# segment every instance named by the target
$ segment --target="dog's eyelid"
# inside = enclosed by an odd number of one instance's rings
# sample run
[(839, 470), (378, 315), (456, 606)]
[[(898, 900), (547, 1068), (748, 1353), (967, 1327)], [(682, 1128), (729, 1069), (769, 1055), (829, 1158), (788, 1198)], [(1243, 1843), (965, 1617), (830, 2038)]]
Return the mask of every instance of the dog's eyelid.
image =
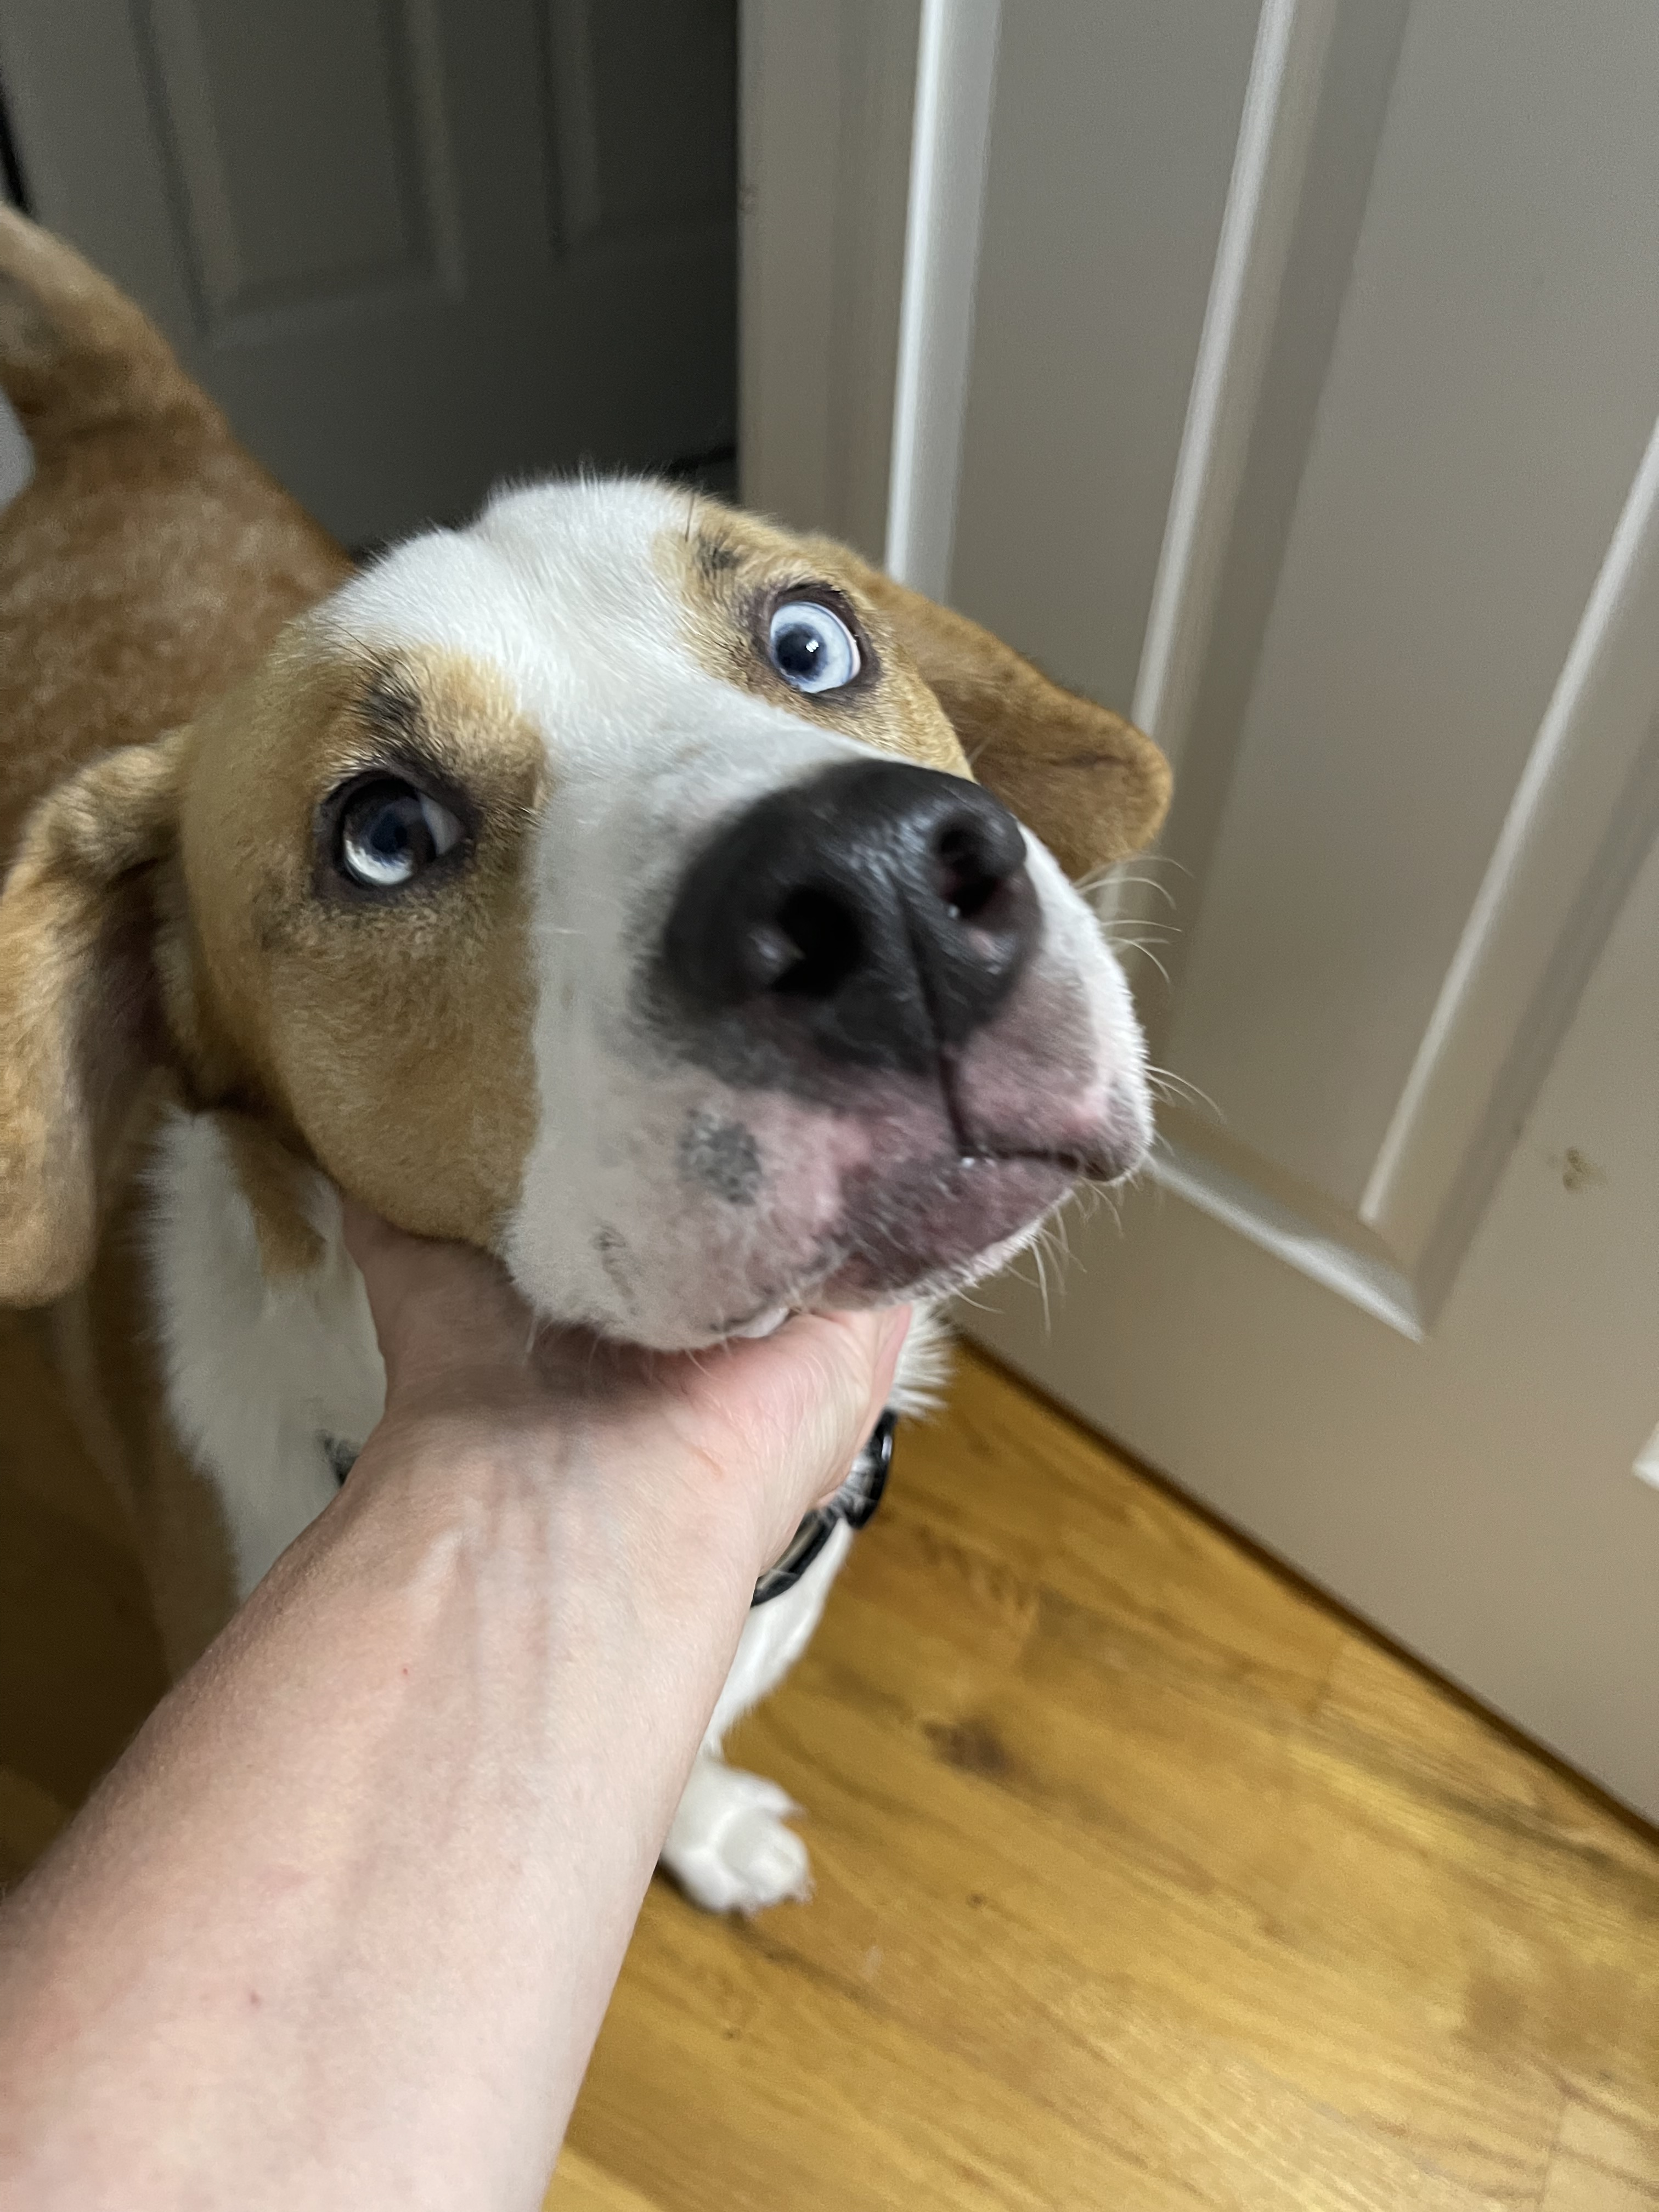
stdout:
[(318, 805), (317, 814), (337, 813), (357, 790), (380, 781), (406, 782), (416, 793), (437, 803), (457, 818), (467, 840), (476, 834), (480, 810), (471, 794), (448, 769), (420, 747), (400, 747), (391, 750), (382, 745), (352, 760), (339, 763)]
[(824, 605), (850, 626), (861, 632), (865, 623), (865, 616), (843, 588), (826, 579), (809, 578), (775, 586), (765, 597), (764, 605), (768, 616), (785, 605), (803, 602)]
[[(374, 903), (402, 896), (418, 883), (466, 867), (477, 850), (479, 813), (467, 794), (447, 775), (434, 775), (424, 763), (411, 762), (401, 748), (390, 757), (385, 750), (337, 777), (314, 809), (313, 823), (313, 886), (331, 904), (341, 899)], [(386, 803), (380, 811), (396, 807), (399, 796), (416, 804), (416, 813), (404, 818), (429, 848), (402, 875), (376, 873), (368, 864), (373, 856), (352, 848), (355, 838), (361, 848), (365, 824), (356, 818), (364, 800), (374, 816), (377, 799)]]

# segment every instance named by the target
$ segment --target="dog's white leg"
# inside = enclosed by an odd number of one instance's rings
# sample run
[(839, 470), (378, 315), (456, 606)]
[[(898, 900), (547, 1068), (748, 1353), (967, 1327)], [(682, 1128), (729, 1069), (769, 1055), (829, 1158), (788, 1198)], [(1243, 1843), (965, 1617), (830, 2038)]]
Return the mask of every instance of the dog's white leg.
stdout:
[(708, 1910), (754, 1911), (787, 1899), (805, 1899), (811, 1892), (806, 1847), (786, 1822), (799, 1809), (774, 1782), (727, 1765), (720, 1754), (724, 1735), (738, 1717), (776, 1685), (803, 1651), (819, 1620), (832, 1581), (850, 1547), (853, 1533), (843, 1522), (796, 1586), (753, 1610), (745, 1625), (737, 1654), (664, 1847), (661, 1863), (693, 1901)]
[(785, 1822), (799, 1809), (779, 1786), (762, 1777), (728, 1766), (718, 1753), (704, 1750), (695, 1763), (662, 1853), (662, 1863), (692, 1901), (709, 1911), (738, 1910), (750, 1913), (789, 1899), (805, 1901), (812, 1893), (808, 1852), (801, 1839)]
[[(721, 1753), (724, 1735), (738, 1717), (777, 1685), (804, 1650), (818, 1623), (834, 1578), (851, 1547), (853, 1533), (844, 1522), (796, 1586), (750, 1612), (727, 1680), (663, 1849), (661, 1863), (692, 1900), (708, 1910), (754, 1911), (787, 1899), (804, 1899), (811, 1894), (810, 1862), (805, 1846), (786, 1822), (800, 1809), (771, 1781), (726, 1765)], [(947, 1333), (936, 1307), (917, 1307), (890, 1401), (903, 1413), (924, 1413), (937, 1402), (947, 1365)]]

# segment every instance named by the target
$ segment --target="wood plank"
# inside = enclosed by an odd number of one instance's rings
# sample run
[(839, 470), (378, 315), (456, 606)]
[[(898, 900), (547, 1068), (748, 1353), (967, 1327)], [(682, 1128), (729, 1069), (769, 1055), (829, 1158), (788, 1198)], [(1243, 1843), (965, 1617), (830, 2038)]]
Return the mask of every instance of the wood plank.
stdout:
[(84, 1527), (117, 1549), (134, 1553), (133, 1534), (126, 1512), (107, 1481), (88, 1455), (71, 1413), (69, 1390), (52, 1355), (49, 1316), (40, 1310), (21, 1311), (0, 1308), (0, 1490), (21, 1490)]
[(143, 1577), (131, 1552), (92, 1532), (84, 1522), (44, 1502), (36, 1486), (8, 1482), (0, 1469), (0, 1759), (73, 1808), (126, 1744), (166, 1686), (164, 1668)]
[[(1108, 2033), (1091, 2041), (1088, 2023), (1025, 2003), (1006, 2023), (989, 2019), (991, 2045), (1005, 2024), (1027, 2042), (1026, 2063), (992, 2071), (969, 2054), (973, 2039), (912, 2027), (878, 1994), (894, 1978), (884, 1960), (836, 1981), (760, 1935), (731, 1940), (661, 1892), (653, 1896), (635, 1949), (643, 1954), (613, 2006), (577, 2118), (574, 2136), (587, 2154), (647, 2185), (659, 2203), (696, 2209), (782, 2203), (810, 2212), (902, 2206), (921, 2212), (1091, 2212), (1119, 2203), (1146, 2212), (1192, 2212), (1192, 2208), (1434, 2208), (1465, 2212), (1498, 2202), (1428, 2172), (1407, 2154), (1308, 2103), (1237, 2056), (1116, 2010)], [(1068, 2065), (1085, 2094), (1061, 2111), (1048, 2075)], [(1010, 1993), (993, 1972), (981, 1986), (988, 2017)], [(835, 1904), (827, 1893), (801, 1919)]]
[[(819, 1906), (760, 1923), (810, 1967), (832, 1965), (815, 1949), (830, 1940), (830, 1875), (848, 1881), (860, 1868), (863, 1916), (851, 1941), (879, 1950), (921, 2032), (969, 2039), (978, 2063), (1007, 2075), (1039, 2074), (1043, 2101), (1072, 2112), (1159, 2108), (1164, 2080), (1117, 2045), (1121, 2017), (1139, 2017), (1196, 2039), (1212, 2029), (1294, 2084), (1308, 2100), (1412, 2142), (1425, 2165), (1509, 2197), (1535, 2193), (1553, 2139), (1560, 2097), (1550, 2080), (1430, 2034), (1429, 2011), (1411, 1976), (1376, 1970), (1359, 1941), (1329, 1953), (1330, 1929), (1295, 1925), (1292, 1899), (1319, 1806), (1275, 1774), (1276, 1738), (1257, 1767), (1258, 1803), (1237, 1780), (1249, 1749), (1243, 1725), (1211, 1739), (1184, 1718), (1194, 1774), (1218, 1773), (1208, 1793), (1215, 1825), (1182, 1810), (1180, 1791), (1140, 1762), (1108, 1712), (1065, 1717), (1009, 1692), (966, 1721), (888, 1715), (856, 1727), (813, 1690), (810, 1660), (797, 1692), (805, 1715), (787, 1734), (784, 1714), (762, 1718), (748, 1757), (814, 1809), (810, 1832), (821, 1871)], [(860, 1639), (886, 1694), (898, 1669), (864, 1624)], [(1152, 1702), (1146, 1684), (1126, 1690), (1133, 1708)]]
[(1638, 2081), (1651, 2053), (1647, 1984), (1659, 1984), (1659, 1853), (1652, 1841), (987, 1365), (967, 1358), (946, 1418), (902, 1439), (891, 1505), (861, 1540), (818, 1640), (784, 1691), (746, 1725), (732, 1750), (805, 1803), (819, 1889), (814, 1903), (722, 1931), (653, 1894), (576, 2118), (574, 2140), (660, 2205), (1168, 2205), (1538, 2204), (1561, 2170), (1562, 2063), (1596, 2054), (1620, 2082)]
[(561, 2156), (556, 2174), (544, 2199), (544, 2212), (659, 2212), (654, 2202), (623, 2183), (568, 2145)]
[(1593, 2089), (1586, 2088), (1569, 2098), (1541, 2204), (1541, 2212), (1652, 2212), (1659, 2204), (1659, 2124), (1651, 2095), (1629, 2100), (1604, 2083)]

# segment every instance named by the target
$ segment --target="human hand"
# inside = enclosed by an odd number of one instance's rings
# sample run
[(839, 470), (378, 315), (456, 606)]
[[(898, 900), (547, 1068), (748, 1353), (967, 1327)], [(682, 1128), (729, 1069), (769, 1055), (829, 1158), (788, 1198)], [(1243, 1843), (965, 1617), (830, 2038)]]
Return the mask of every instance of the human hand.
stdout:
[(889, 1399), (910, 1311), (796, 1316), (767, 1340), (732, 1341), (696, 1354), (654, 1354), (538, 1325), (497, 1263), (469, 1248), (410, 1237), (348, 1199), (346, 1243), (363, 1275), (388, 1377), (386, 1412), (351, 1479), (365, 1484), (389, 1465), (512, 1460), (551, 1480), (601, 1480), (617, 1512), (704, 1522), (719, 1514), (757, 1576), (783, 1552), (805, 1512), (838, 1487)]

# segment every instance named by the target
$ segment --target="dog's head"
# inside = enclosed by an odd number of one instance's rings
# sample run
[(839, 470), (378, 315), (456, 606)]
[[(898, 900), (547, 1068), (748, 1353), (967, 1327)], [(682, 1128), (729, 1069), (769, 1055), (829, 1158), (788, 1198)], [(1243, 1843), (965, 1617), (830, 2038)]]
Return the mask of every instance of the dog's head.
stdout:
[[(404, 1227), (494, 1249), (543, 1314), (663, 1348), (764, 1328), (792, 1307), (879, 1303), (963, 1282), (1009, 1250), (1080, 1176), (1112, 1179), (1136, 1165), (1150, 1138), (1140, 1042), (1121, 975), (1073, 878), (1135, 849), (1157, 830), (1169, 786), (1161, 756), (1123, 721), (1059, 689), (978, 628), (884, 579), (850, 554), (654, 483), (568, 483), (499, 495), (471, 529), (426, 534), (380, 560), (288, 631), (253, 678), (182, 732), (93, 763), (37, 811), (0, 902), (0, 1296), (46, 1297), (85, 1269), (96, 1226), (98, 1164), (137, 1068), (168, 1060), (195, 1106), (228, 1109)], [(253, 1173), (255, 1206), (282, 1212), (282, 1176)]]

